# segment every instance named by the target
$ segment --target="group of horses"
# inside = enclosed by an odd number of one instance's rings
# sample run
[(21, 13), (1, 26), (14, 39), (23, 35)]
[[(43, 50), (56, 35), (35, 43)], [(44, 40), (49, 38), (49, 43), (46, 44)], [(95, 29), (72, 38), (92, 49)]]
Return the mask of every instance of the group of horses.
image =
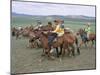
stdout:
[[(32, 26), (28, 26), (30, 27), (21, 28), (20, 30), (14, 27), (13, 26), (11, 30), (12, 32), (12, 36), (15, 36), (16, 38), (17, 39), (23, 37), (21, 36), (28, 38), (29, 42), (29, 46), (30, 48), (41, 47), (43, 48), (43, 51), (42, 56), (46, 56), (52, 59), (53, 59), (52, 57), (52, 53), (51, 49), (48, 44), (48, 36), (56, 36), (56, 34), (51, 32), (52, 30), (53, 32), (54, 28), (50, 26), (44, 26), (35, 28)], [(68, 56), (75, 56), (75, 52), (77, 52), (77, 54), (80, 54), (80, 47), (83, 43), (85, 44), (90, 41), (92, 41), (92, 45), (93, 45), (95, 38), (96, 38), (94, 33), (91, 33), (88, 39), (89, 40), (82, 40), (82, 41), (79, 45), (78, 37), (76, 36), (80, 35), (81, 37), (85, 37), (83, 36), (85, 35), (82, 36), (83, 33), (84, 35), (84, 31), (85, 30), (79, 29), (76, 33), (71, 31), (71, 30), (67, 28), (67, 30), (65, 27), (64, 32), (65, 33), (61, 36), (59, 36), (55, 39), (57, 40), (52, 42), (52, 46), (56, 51), (56, 56), (58, 57), (62, 56), (60, 57), (63, 57), (67, 51)], [(81, 38), (84, 39), (86, 38)]]

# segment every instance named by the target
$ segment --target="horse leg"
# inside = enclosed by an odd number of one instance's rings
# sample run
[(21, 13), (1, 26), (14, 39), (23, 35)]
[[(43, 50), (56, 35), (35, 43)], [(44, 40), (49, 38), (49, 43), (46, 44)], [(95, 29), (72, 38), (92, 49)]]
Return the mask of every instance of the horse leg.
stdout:
[(67, 47), (68, 54), (66, 55), (70, 56), (70, 49), (71, 48)]
[(17, 32), (16, 37), (16, 41), (18, 39), (19, 35)]
[(89, 46), (87, 46), (88, 42), (89, 41), (85, 41), (84, 43), (86, 48), (87, 47)]
[(37, 44), (37, 48), (40, 48), (40, 46), (38, 42), (35, 44)]
[(52, 60), (56, 59), (52, 56), (51, 57), (50, 49), (47, 54), (48, 58)]
[(59, 57), (58, 47), (56, 47), (57, 58), (58, 57)]
[(66, 45), (64, 43), (63, 46), (61, 53), (62, 58), (63, 57), (65, 53)]
[(30, 48), (34, 48), (34, 43), (32, 42), (31, 41), (30, 45), (31, 43)]
[(61, 44), (60, 49), (59, 55), (63, 54), (62, 53), (63, 44), (62, 46)]
[(71, 48), (72, 54), (74, 57), (75, 55), (75, 49), (74, 45), (71, 45), (72, 50)]
[(80, 50), (78, 46), (77, 48), (77, 52), (80, 56)]
[(46, 52), (45, 54), (45, 49), (43, 49), (43, 54), (42, 52), (41, 56), (45, 56)]
[(84, 42), (82, 40), (79, 46), (79, 48), (82, 46)]
[(78, 40), (77, 37), (75, 42), (77, 49), (77, 53), (80, 54), (80, 50), (78, 44)]
[(61, 57), (63, 57), (65, 53), (65, 48), (63, 48), (61, 53)]
[(92, 48), (94, 44), (94, 40), (91, 40), (92, 44), (91, 45)]

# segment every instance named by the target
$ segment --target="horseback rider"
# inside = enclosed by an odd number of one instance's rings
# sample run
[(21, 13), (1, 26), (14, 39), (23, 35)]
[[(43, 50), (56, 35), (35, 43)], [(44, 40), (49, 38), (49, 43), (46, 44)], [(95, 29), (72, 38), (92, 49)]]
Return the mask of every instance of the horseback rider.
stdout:
[(59, 18), (58, 20), (54, 20), (54, 22), (56, 26), (55, 30), (51, 32), (53, 33), (57, 33), (58, 36), (62, 36), (64, 33), (64, 28), (62, 28), (62, 22)]
[(62, 20), (61, 23), (61, 28), (64, 29), (64, 20)]
[(50, 49), (51, 47), (51, 45), (54, 40), (55, 40), (57, 36), (62, 36), (64, 34), (64, 30), (65, 29), (61, 28), (62, 21), (59, 19), (55, 20), (54, 21), (54, 25), (55, 23), (56, 27), (54, 31), (52, 31), (52, 35), (48, 36), (48, 42)]
[(88, 23), (87, 23), (85, 29), (84, 30), (86, 33), (88, 39), (89, 37), (89, 35), (91, 31), (91, 27), (89, 26), (92, 24)]
[(48, 22), (48, 26), (51, 27), (52, 27), (52, 22)]

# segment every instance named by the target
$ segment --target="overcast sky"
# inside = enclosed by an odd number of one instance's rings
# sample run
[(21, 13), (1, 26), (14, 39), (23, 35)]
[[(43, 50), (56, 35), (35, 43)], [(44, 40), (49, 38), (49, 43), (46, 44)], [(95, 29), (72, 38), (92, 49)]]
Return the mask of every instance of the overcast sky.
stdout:
[(58, 4), (54, 4), (42, 3), (28, 2), (19, 2), (13, 1), (12, 4), (12, 12), (23, 14), (36, 15), (82, 15), (95, 17), (95, 7), (93, 6), (86, 6), (74, 5), (70, 5)]

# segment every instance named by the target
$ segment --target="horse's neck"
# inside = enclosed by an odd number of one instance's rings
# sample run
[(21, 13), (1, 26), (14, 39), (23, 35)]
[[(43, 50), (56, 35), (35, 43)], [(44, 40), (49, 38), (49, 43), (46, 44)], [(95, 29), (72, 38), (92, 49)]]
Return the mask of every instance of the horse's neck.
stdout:
[(40, 38), (42, 42), (46, 41), (44, 42), (48, 41), (48, 38), (42, 34), (41, 33)]

